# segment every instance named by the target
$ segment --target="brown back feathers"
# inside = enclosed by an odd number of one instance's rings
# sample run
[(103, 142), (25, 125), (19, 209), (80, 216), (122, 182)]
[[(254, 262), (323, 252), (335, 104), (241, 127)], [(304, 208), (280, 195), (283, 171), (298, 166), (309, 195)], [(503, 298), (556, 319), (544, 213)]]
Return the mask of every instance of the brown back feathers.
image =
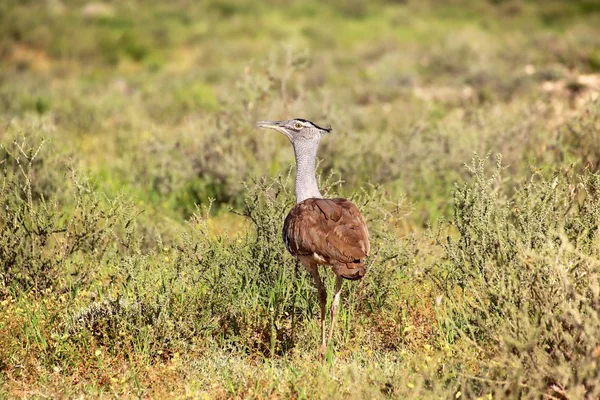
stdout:
[(314, 263), (331, 266), (334, 272), (339, 276), (353, 280), (362, 278), (366, 272), (364, 262), (370, 250), (368, 231), (364, 219), (356, 206), (351, 202), (343, 198), (325, 199), (309, 198), (294, 206), (286, 218), (283, 229), (283, 238), (287, 248), (292, 255), (299, 257), (312, 257)]

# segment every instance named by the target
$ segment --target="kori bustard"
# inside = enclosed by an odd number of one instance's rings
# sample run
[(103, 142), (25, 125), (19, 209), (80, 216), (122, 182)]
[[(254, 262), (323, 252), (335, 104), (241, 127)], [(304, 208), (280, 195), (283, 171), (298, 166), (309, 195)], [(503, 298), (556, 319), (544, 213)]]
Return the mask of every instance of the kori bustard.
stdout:
[[(299, 260), (312, 276), (318, 291), (320, 310), (321, 343), (319, 355), (322, 360), (327, 348), (327, 344), (332, 338), (338, 310), (343, 279), (356, 280), (363, 278), (366, 271), (364, 260), (368, 255), (370, 247), (368, 230), (363, 217), (357, 207), (351, 202), (342, 198), (325, 199), (320, 193), (315, 175), (315, 165), (318, 146), (323, 135), (330, 132), (332, 128), (323, 128), (308, 120), (297, 118), (292, 120), (274, 121), (257, 121), (257, 127), (274, 129), (284, 134), (291, 142), (295, 153), (296, 165), (295, 193), (296, 203), (287, 216), (283, 226), (283, 240), (289, 252)], [(336, 275), (334, 294), (331, 305), (331, 322), (328, 336), (326, 339), (325, 328), (327, 292), (318, 270), (319, 265), (329, 266)]]

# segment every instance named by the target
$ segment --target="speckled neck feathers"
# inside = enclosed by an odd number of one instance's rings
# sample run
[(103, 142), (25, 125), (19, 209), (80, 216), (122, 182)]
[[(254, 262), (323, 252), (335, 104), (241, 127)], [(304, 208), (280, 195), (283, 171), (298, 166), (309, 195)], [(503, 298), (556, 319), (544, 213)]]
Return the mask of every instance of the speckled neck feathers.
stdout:
[(294, 141), (293, 146), (295, 154), (296, 164), (297, 169), (296, 174), (295, 189), (296, 203), (299, 203), (308, 198), (323, 198), (319, 191), (315, 175), (315, 167), (317, 151), (319, 143), (319, 140), (303, 140), (301, 141)]

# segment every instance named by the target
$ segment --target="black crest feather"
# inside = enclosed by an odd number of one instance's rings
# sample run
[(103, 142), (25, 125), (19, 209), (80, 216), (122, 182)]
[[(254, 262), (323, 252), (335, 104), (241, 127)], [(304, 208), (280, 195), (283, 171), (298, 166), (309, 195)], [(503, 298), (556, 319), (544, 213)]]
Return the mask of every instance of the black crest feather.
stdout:
[(321, 130), (328, 132), (328, 133), (332, 131), (332, 127), (330, 125), (328, 128), (324, 128), (320, 126), (309, 120), (308, 120), (301, 118), (296, 118), (296, 120), (312, 124), (315, 127)]

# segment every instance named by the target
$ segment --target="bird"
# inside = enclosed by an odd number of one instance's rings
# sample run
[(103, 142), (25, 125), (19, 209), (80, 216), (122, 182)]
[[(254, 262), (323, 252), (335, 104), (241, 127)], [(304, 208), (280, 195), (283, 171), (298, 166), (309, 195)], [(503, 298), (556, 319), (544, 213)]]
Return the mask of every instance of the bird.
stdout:
[[(355, 204), (345, 198), (324, 198), (319, 190), (315, 173), (315, 169), (318, 146), (322, 138), (332, 131), (332, 127), (324, 128), (306, 119), (296, 118), (289, 120), (263, 120), (256, 123), (259, 128), (269, 128), (280, 132), (288, 138), (293, 147), (296, 165), (295, 190), (295, 204), (285, 219), (282, 232), (283, 241), (290, 254), (297, 258), (311, 275), (317, 289), (320, 308), (320, 341), (319, 357), (322, 362), (326, 353), (328, 343), (332, 340), (341, 294), (343, 280), (360, 280), (366, 275), (365, 260), (370, 252), (369, 234), (365, 219)], [(330, 311), (331, 320), (327, 339), (325, 333), (327, 292), (319, 271), (319, 266), (328, 266), (336, 276)]]

